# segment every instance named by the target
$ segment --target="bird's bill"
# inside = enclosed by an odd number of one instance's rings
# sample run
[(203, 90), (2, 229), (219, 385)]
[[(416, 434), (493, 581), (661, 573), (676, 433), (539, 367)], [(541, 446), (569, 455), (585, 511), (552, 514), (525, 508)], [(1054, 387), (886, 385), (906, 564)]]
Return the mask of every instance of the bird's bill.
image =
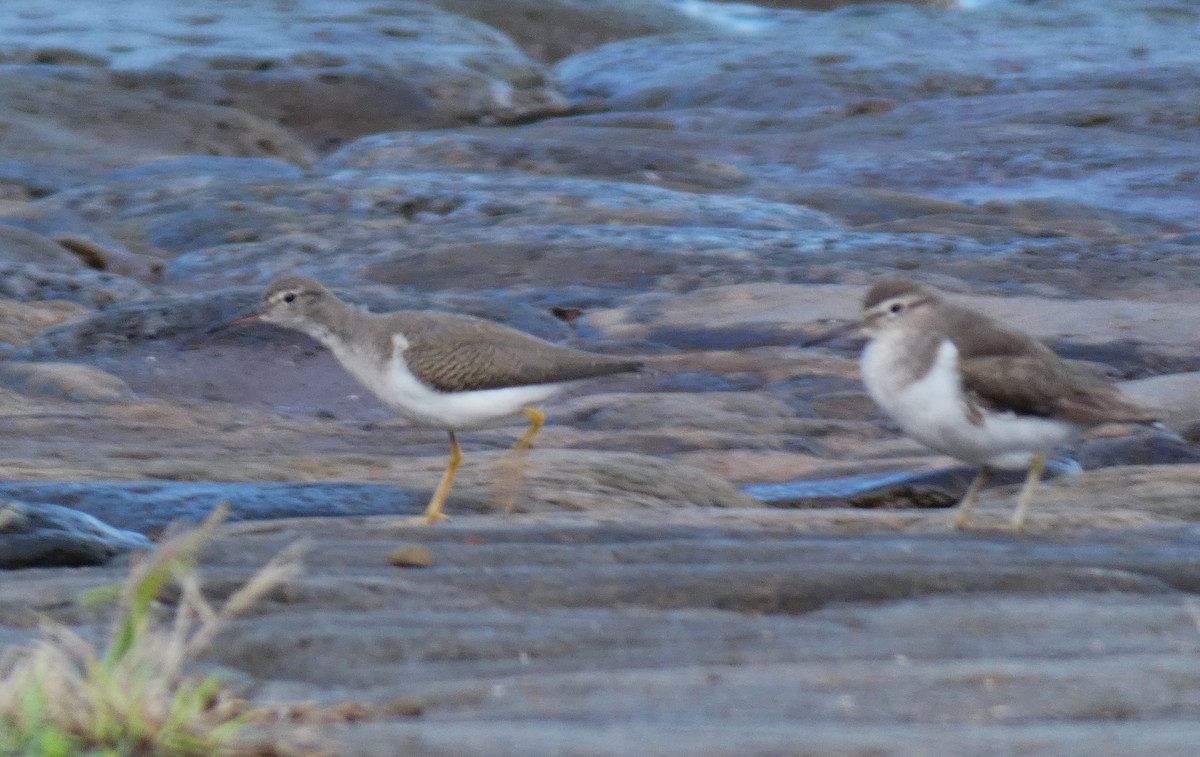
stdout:
[(234, 327), (262, 323), (263, 321), (261, 313), (254, 313), (249, 315), (238, 318), (232, 321), (228, 325), (228, 327)]
[(884, 311), (873, 310), (865, 313), (862, 320), (858, 324), (860, 333), (865, 336), (871, 336), (878, 328), (885, 315)]
[(811, 345), (823, 344), (843, 337), (860, 335), (864, 326), (863, 322), (857, 321), (848, 321), (831, 326), (825, 331), (815, 335), (806, 341), (806, 344)]
[(229, 329), (242, 326), (263, 323), (262, 314), (256, 310), (256, 311), (238, 316), (231, 320), (211, 328), (208, 333), (217, 333)]

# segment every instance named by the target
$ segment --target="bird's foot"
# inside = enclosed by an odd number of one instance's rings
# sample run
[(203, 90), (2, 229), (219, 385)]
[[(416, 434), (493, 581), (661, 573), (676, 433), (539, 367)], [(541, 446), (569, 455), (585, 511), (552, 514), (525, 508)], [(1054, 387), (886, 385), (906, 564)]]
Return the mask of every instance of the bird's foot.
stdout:
[(427, 512), (421, 515), (406, 519), (402, 522), (406, 525), (429, 525), (450, 520), (450, 517), (440, 512)]
[(978, 530), (980, 527), (976, 524), (966, 515), (960, 512), (953, 520), (953, 527), (957, 530)]

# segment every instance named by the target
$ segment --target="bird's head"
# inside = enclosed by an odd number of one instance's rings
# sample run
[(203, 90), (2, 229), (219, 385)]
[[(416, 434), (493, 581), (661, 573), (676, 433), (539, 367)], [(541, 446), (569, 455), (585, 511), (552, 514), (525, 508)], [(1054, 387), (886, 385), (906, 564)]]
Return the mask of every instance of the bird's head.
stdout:
[(227, 325), (232, 326), (264, 322), (301, 331), (319, 339), (326, 330), (324, 324), (328, 316), (336, 307), (338, 300), (329, 290), (316, 280), (305, 276), (287, 275), (274, 280), (267, 288), (259, 307), (255, 312), (239, 318)]
[(861, 329), (866, 336), (873, 338), (923, 321), (941, 299), (934, 291), (908, 279), (890, 278), (876, 284), (868, 292), (863, 301)]

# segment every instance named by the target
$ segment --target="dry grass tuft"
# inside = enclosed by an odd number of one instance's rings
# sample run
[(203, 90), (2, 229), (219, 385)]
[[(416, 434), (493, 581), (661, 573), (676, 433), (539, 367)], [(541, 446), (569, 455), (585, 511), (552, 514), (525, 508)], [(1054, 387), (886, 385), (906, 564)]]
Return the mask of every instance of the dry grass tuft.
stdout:
[[(193, 757), (218, 755), (266, 757), (281, 753), (269, 747), (239, 743), (238, 734), (257, 717), (250, 705), (228, 694), (218, 676), (189, 676), (185, 668), (208, 647), (228, 620), (244, 612), (279, 585), (300, 573), (299, 545), (292, 545), (274, 558), (218, 608), (204, 599), (196, 569), (197, 554), (226, 516), (228, 508), (222, 504), (198, 528), (165, 541), (135, 564), (126, 583), (108, 596), (117, 599), (118, 611), (106, 649), (100, 650), (92, 642), (62, 626), (46, 625), (41, 639), (31, 646), (7, 649), (0, 657), (0, 754), (30, 757)], [(155, 618), (155, 600), (171, 585), (179, 592), (173, 616), (163, 621)]]

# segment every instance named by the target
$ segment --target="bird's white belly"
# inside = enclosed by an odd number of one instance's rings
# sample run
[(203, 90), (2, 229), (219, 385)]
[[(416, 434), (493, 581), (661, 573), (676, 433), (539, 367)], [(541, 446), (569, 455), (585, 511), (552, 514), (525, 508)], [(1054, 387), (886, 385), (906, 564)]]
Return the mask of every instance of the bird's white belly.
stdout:
[(341, 362), (370, 390), (385, 404), (399, 414), (421, 425), (450, 430), (469, 430), (484, 427), (495, 421), (519, 412), (522, 408), (542, 402), (561, 389), (562, 384), (543, 384), (457, 392), (442, 392), (434, 390), (421, 383), (408, 369), (402, 360), (392, 360), (385, 371), (381, 371), (362, 357), (351, 355), (338, 355)]
[(868, 391), (877, 404), (894, 419), (904, 432), (937, 451), (971, 463), (1014, 469), (1027, 468), (1033, 452), (1042, 451), (1075, 437), (1082, 430), (1075, 424), (1034, 416), (1022, 416), (1011, 412), (983, 414), (982, 424), (973, 423), (968, 415), (968, 406), (962, 390), (957, 364), (958, 351), (949, 340), (941, 344), (932, 368), (922, 377), (906, 385), (895, 379), (898, 374), (895, 350), (877, 340), (869, 344), (862, 355), (862, 374)]

